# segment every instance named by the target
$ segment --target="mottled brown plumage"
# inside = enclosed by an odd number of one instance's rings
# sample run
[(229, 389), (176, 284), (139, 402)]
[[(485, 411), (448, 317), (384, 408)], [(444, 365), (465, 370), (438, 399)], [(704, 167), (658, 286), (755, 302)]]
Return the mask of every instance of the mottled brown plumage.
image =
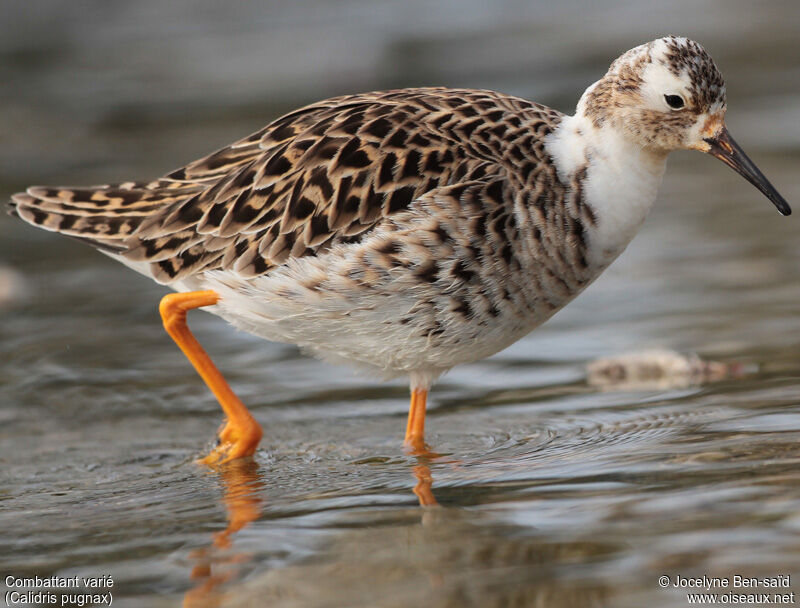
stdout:
[(346, 96), (323, 101), (285, 115), (254, 134), (152, 182), (88, 188), (31, 188), (13, 197), (16, 214), (34, 224), (88, 241), (134, 262), (149, 262), (153, 278), (166, 284), (205, 270), (228, 269), (243, 277), (260, 276), (291, 258), (317, 254), (334, 244), (357, 241), (386, 218), (405, 209), (422, 195), (460, 184), (481, 184), (507, 209), (514, 197), (526, 191), (542, 201), (538, 212), (545, 216), (557, 181), (552, 169), (546, 170), (543, 139), (561, 119), (557, 111), (517, 98), (488, 91), (424, 88)]

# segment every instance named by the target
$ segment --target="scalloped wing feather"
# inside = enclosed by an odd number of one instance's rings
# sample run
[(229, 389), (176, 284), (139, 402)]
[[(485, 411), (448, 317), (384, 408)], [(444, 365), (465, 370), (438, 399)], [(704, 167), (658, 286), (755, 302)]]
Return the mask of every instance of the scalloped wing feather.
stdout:
[(333, 98), (282, 116), (256, 133), (154, 181), (87, 188), (33, 188), (12, 198), (12, 212), (30, 223), (83, 239), (135, 263), (149, 263), (151, 277), (166, 284), (209, 269), (226, 269), (246, 278), (261, 275), (292, 257), (313, 255), (337, 243), (356, 242), (388, 217), (404, 209), (421, 196), (442, 186), (500, 176), (522, 189), (525, 181), (516, 181), (518, 167), (524, 161), (534, 167), (544, 160), (542, 148), (523, 149), (525, 140), (538, 130), (551, 130), (561, 115), (555, 111), (520, 99), (488, 91), (431, 88), (401, 90)]

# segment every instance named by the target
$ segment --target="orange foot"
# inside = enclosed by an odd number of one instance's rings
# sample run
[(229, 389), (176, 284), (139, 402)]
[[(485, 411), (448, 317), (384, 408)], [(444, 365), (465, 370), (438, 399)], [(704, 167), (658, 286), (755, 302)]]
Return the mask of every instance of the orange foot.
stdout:
[(255, 420), (247, 421), (252, 423), (239, 426), (235, 425), (228, 419), (219, 430), (217, 446), (205, 457), (196, 461), (200, 464), (211, 466), (223, 464), (235, 459), (252, 456), (261, 440), (263, 433), (259, 424)]
[(417, 436), (410, 436), (404, 442), (404, 450), (406, 454), (420, 458), (430, 460), (434, 460), (442, 457), (442, 455), (432, 451), (429, 445), (425, 443), (423, 437)]

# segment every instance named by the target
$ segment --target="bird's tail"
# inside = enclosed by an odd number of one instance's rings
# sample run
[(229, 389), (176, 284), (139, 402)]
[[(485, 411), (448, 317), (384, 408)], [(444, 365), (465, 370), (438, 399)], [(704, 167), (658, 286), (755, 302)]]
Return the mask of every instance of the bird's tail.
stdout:
[(201, 185), (167, 179), (160, 179), (150, 182), (129, 182), (113, 185), (92, 186), (79, 188), (33, 186), (23, 192), (12, 195), (9, 205), (9, 213), (31, 224), (53, 232), (58, 232), (85, 242), (108, 253), (120, 253), (126, 249), (125, 240), (134, 233), (141, 223), (167, 206), (195, 195), (202, 189)]

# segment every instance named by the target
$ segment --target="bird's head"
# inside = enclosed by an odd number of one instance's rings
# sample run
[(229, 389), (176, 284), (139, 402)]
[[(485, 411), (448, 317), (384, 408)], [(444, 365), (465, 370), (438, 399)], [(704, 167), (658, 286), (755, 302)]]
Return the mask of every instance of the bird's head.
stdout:
[(664, 155), (676, 149), (691, 149), (708, 153), (723, 161), (747, 179), (772, 201), (783, 215), (792, 213), (789, 205), (730, 136), (725, 126), (726, 94), (724, 81), (712, 58), (700, 44), (682, 37), (668, 36), (639, 46), (626, 52), (613, 63), (604, 77), (589, 88), (581, 99), (578, 108), (599, 129), (612, 128), (633, 142), (657, 155)]

